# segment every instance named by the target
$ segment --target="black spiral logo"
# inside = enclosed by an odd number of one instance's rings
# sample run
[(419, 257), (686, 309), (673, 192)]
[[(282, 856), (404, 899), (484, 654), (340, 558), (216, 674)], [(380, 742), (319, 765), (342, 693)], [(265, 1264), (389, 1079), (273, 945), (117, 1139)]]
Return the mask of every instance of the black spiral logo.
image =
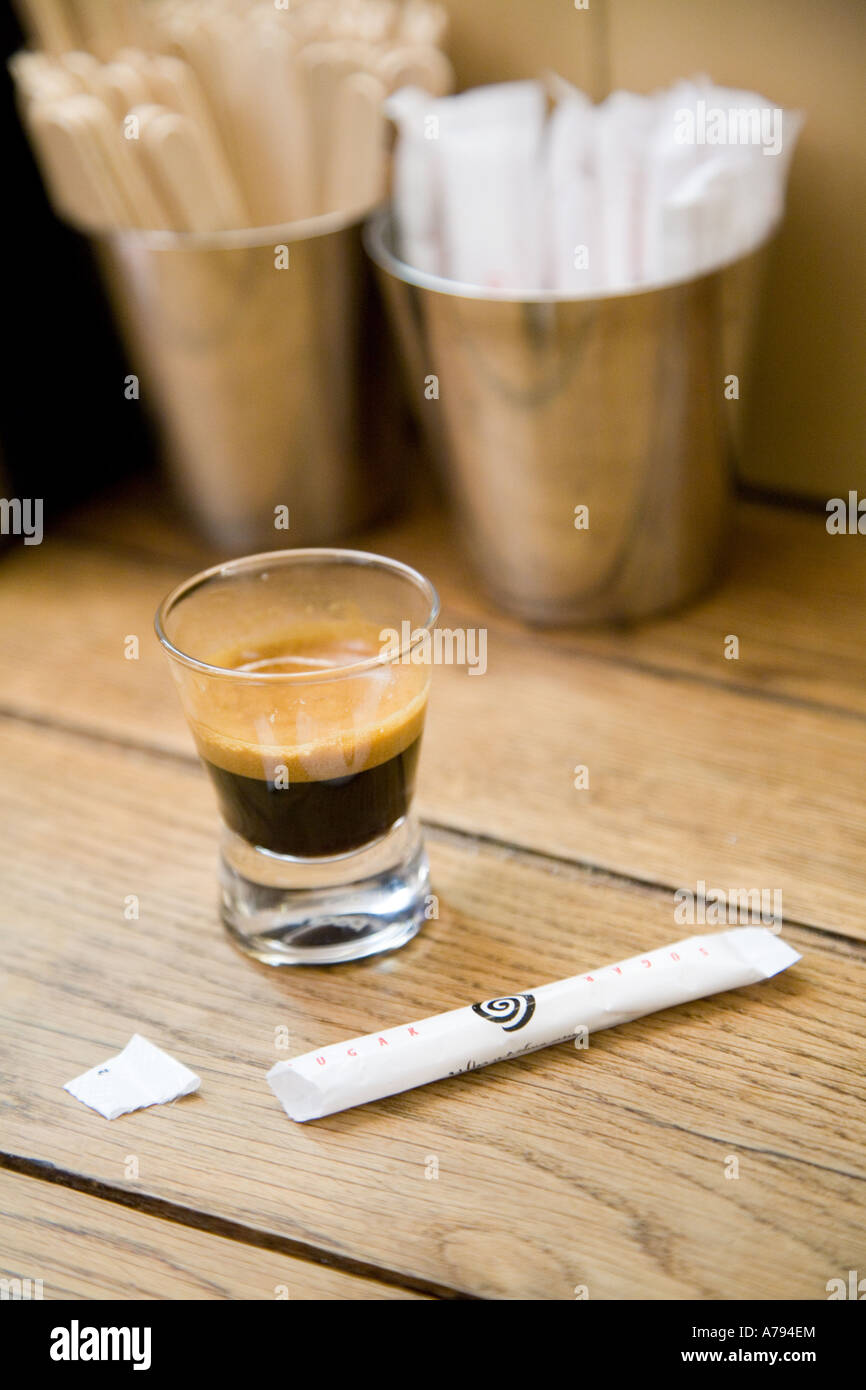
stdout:
[(473, 1011), (486, 1020), (500, 1023), (506, 1032), (512, 1032), (521, 1029), (528, 1024), (535, 1011), (535, 997), (530, 993), (523, 993), (512, 996), (496, 998), (485, 1002), (472, 1004)]

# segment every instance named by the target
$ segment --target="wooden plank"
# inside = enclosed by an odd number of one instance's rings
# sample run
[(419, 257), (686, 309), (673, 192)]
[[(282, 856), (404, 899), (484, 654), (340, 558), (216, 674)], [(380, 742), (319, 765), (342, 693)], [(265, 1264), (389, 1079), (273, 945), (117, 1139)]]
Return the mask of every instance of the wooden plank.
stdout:
[[(828, 535), (825, 514), (741, 500), (737, 506), (721, 582), (704, 597), (675, 613), (630, 626), (535, 631), (535, 640), (564, 650), (595, 655), (730, 686), (866, 714), (866, 645), (855, 637), (864, 630), (863, 597), (866, 592), (866, 545), (862, 537)], [(528, 630), (485, 598), (451, 518), (434, 504), (355, 538), (353, 544), (394, 556), (430, 574), (452, 614), (460, 614), (464, 621), (517, 633)], [(134, 494), (134, 502), (103, 500), (70, 518), (67, 533), (96, 545), (132, 545), (192, 571), (226, 557), (207, 548), (185, 529), (167, 498), (151, 487), (146, 497)], [(725, 638), (731, 633), (739, 638), (739, 659), (725, 659)]]
[[(475, 677), (449, 666), (436, 669), (419, 788), (420, 811), (432, 821), (669, 886), (779, 890), (787, 917), (866, 939), (862, 907), (862, 866), (866, 844), (861, 772), (866, 758), (866, 720), (768, 700), (541, 644), (534, 636), (491, 628), (486, 675)], [(192, 748), (162, 656), (151, 633), (152, 611), (179, 571), (172, 565), (140, 564), (57, 544), (10, 558), (0, 582), (0, 625), (5, 631), (7, 660), (0, 676), (0, 706), (30, 716), (185, 754)], [(576, 791), (573, 770), (581, 764), (589, 768), (590, 788)], [(130, 635), (139, 638), (139, 660), (124, 660), (124, 643)]]
[[(489, 1296), (568, 1299), (583, 1284), (594, 1298), (824, 1298), (826, 1280), (862, 1263), (866, 1210), (864, 1178), (864, 949), (855, 944), (796, 929), (785, 934), (807, 954), (798, 966), (773, 982), (662, 1014), (595, 1037), (585, 1054), (565, 1045), (301, 1127), (287, 1120), (263, 1080), (284, 1027), (293, 1052), (599, 964), (679, 937), (670, 895), (509, 852), (434, 839), (433, 867), (441, 914), (411, 946), (393, 956), (335, 970), (275, 971), (239, 959), (215, 922), (214, 817), (208, 789), (196, 767), (6, 720), (0, 734), (3, 846), (0, 947), (7, 972), (2, 998), (6, 1082), (0, 1132), (7, 1152), (343, 1256), (369, 1260), (400, 1277)], [(200, 1073), (201, 1091), (179, 1102), (106, 1122), (61, 1090), (63, 1082), (117, 1050), (137, 1030)], [(139, 921), (123, 920), (127, 895), (139, 897)], [(138, 1160), (138, 1181), (125, 1177), (129, 1154)], [(726, 1179), (732, 1155), (739, 1161), (739, 1179)]]
[(416, 1294), (151, 1216), (62, 1186), (0, 1169), (0, 1279), (41, 1281), (38, 1294), (47, 1301), (60, 1299), (331, 1300), (365, 1301), (419, 1298)]
[[(576, 654), (587, 654), (743, 690), (866, 714), (866, 645), (855, 636), (864, 632), (863, 597), (866, 592), (866, 542), (863, 537), (828, 535), (823, 515), (742, 501), (738, 505), (721, 582), (706, 595), (678, 611), (637, 624), (534, 630), (503, 613), (482, 591), (450, 519), (434, 511), (360, 538), (359, 544), (390, 554), (430, 574), (453, 613), (459, 613), (466, 621), (517, 634), (531, 634), (534, 641)], [(739, 657), (727, 660), (725, 653), (728, 635), (738, 636)]]

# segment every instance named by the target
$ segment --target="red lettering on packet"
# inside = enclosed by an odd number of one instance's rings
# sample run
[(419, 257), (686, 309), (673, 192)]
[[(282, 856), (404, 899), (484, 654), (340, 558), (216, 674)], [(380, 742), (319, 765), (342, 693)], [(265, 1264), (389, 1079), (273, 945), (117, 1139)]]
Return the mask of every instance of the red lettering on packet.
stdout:
[(592, 975), (587, 975), (585, 978), (587, 982), (594, 982), (594, 977), (590, 976)]
[(388, 1042), (384, 1038), (380, 1036), (378, 1040), (381, 1046), (389, 1046)]
[(417, 1030), (413, 1027), (411, 1025), (408, 1029), (409, 1035), (414, 1036), (418, 1036)]
[(620, 967), (618, 966), (614, 966), (616, 967), (613, 967), (615, 973), (616, 973), (621, 976), (622, 972), (622, 971)]
[(705, 948), (701, 947), (700, 946), (699, 950), (702, 955), (707, 956), (709, 953)]
[(641, 962), (645, 968), (651, 968), (652, 963), (649, 959), (643, 958)]
[(672, 960), (676, 961), (680, 961), (680, 956), (675, 952), (671, 952), (670, 955)]
[(316, 1059), (317, 1063), (321, 1065), (326, 1065), (326, 1058), (323, 1056), (318, 1056)]
[(347, 1050), (347, 1055), (352, 1056), (358, 1056), (357, 1051), (351, 1048)]

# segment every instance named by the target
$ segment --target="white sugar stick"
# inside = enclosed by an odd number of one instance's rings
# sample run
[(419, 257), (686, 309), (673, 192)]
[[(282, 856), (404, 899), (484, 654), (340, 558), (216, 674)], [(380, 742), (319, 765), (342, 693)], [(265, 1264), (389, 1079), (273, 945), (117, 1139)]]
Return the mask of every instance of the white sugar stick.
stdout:
[(595, 156), (595, 110), (588, 98), (574, 88), (563, 95), (549, 120), (547, 128), (546, 244), (547, 254), (546, 282), (549, 287), (562, 291), (587, 293), (600, 286), (603, 263), (600, 222), (597, 206)]
[(597, 108), (595, 121), (596, 161), (604, 259), (603, 282), (605, 289), (616, 289), (638, 284), (641, 278), (647, 150), (653, 114), (653, 99), (626, 92), (614, 92)]
[(765, 980), (798, 961), (801, 956), (771, 931), (761, 927), (744, 927), (710, 935), (690, 937), (663, 948), (535, 989), (461, 1008), (420, 1021), (339, 1043), (276, 1064), (267, 1075), (267, 1081), (291, 1119), (304, 1122), (574, 1038), (580, 1033), (602, 1030), (684, 1002)]
[(433, 103), (427, 94), (416, 88), (406, 88), (391, 95), (385, 103), (385, 113), (398, 127), (401, 134), (394, 151), (393, 192), (399, 241), (398, 254), (411, 265), (426, 272), (439, 275), (443, 269), (441, 243), (439, 233), (438, 133), (436, 124), (438, 103)]
[(456, 281), (488, 287), (534, 291), (541, 287), (543, 276), (542, 227), (544, 175), (542, 156), (546, 93), (540, 83), (493, 84), (437, 103), (436, 109), (442, 114), (439, 148), (444, 273)]

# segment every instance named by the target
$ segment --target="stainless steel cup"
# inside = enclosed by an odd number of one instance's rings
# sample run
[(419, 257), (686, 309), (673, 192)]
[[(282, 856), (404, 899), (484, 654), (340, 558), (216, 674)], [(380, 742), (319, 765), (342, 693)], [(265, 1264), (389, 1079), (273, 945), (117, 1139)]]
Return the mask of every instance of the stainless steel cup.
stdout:
[(445, 472), (470, 553), (484, 584), (501, 605), (530, 621), (547, 625), (635, 619), (677, 606), (710, 584), (720, 567), (732, 493), (732, 459), (739, 405), (725, 379), (742, 376), (763, 252), (707, 275), (653, 289), (582, 298), (546, 293), (531, 299), (460, 284), (417, 271), (395, 256), (391, 213), (382, 209), (366, 224), (364, 244), (380, 272), (421, 422)]
[(250, 549), (262, 543), (300, 545), (328, 543), (368, 521), (390, 497), (394, 465), (405, 437), (396, 401), (383, 402), (382, 390), (389, 378), (387, 334), (381, 330), (379, 298), (360, 242), (359, 223), (336, 213), (301, 223), (208, 235), (129, 231), (104, 235), (96, 243), (121, 328), (127, 338), (143, 401), (154, 409), (161, 428), (171, 475), (192, 519), (214, 543), (232, 549)]

